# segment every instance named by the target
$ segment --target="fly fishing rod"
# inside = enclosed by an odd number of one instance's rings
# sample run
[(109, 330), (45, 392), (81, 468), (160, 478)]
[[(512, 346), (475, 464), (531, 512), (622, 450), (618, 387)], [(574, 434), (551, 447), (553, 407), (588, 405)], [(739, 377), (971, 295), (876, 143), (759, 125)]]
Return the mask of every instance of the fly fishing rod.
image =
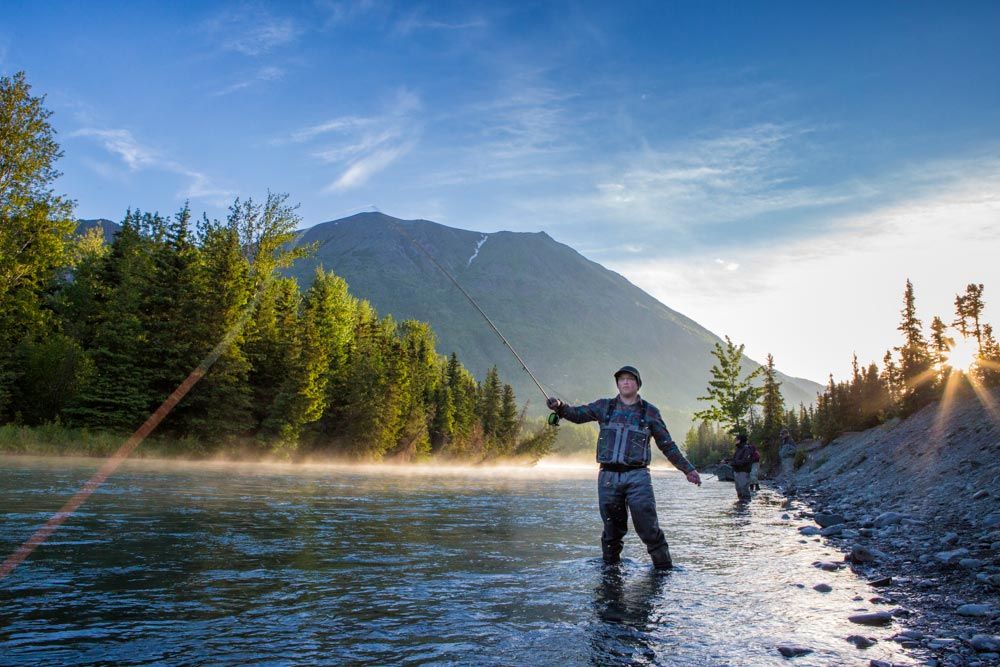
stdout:
[[(438, 262), (431, 253), (412, 237), (399, 222), (394, 223), (402, 234), (439, 269), (460, 291), (485, 320), (490, 327), (514, 356), (542, 394), (547, 402), (549, 396), (518, 353), (472, 296), (462, 286), (447, 269)], [(558, 421), (558, 417), (553, 412), (548, 420), (551, 425), (555, 425)]]

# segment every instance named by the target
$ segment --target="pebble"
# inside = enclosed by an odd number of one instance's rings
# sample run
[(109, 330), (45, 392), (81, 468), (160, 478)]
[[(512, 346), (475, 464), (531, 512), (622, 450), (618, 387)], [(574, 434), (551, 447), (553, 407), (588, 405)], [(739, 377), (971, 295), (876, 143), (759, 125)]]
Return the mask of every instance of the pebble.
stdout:
[(823, 536), (833, 536), (838, 535), (844, 532), (844, 526), (841, 524), (838, 524), (823, 528), (819, 532)]
[(958, 640), (954, 638), (932, 638), (927, 643), (928, 648), (937, 649), (948, 647), (953, 647), (958, 644)]
[(781, 518), (784, 520), (790, 520), (790, 515), (786, 513), (785, 513), (781, 515)]
[(904, 516), (899, 512), (885, 512), (876, 517), (874, 521), (875, 527), (886, 527), (898, 523), (903, 520)]
[(957, 533), (949, 532), (940, 539), (940, 543), (946, 546), (952, 545), (958, 542), (958, 537)]
[(842, 515), (834, 513), (818, 513), (814, 515), (813, 519), (820, 527), (825, 528), (838, 524), (842, 524), (846, 522), (846, 518)]
[(813, 589), (819, 592), (823, 593), (827, 593), (833, 590), (831, 586), (825, 583), (821, 583), (814, 586)]
[(965, 548), (961, 548), (950, 551), (939, 552), (935, 554), (935, 558), (945, 564), (949, 564), (962, 558), (969, 554), (969, 550)]
[(857, 544), (852, 547), (851, 552), (849, 556), (849, 560), (855, 563), (874, 562), (889, 559), (888, 555), (876, 549)]
[(788, 658), (801, 656), (809, 654), (813, 652), (813, 650), (808, 648), (789, 645), (780, 645), (776, 648), (784, 657)]
[(995, 636), (979, 634), (980, 635), (974, 635), (970, 641), (971, 646), (978, 652), (993, 652), (1000, 651), (1000, 636)]
[(820, 562), (815, 565), (822, 570), (827, 571), (836, 571), (840, 569), (841, 565), (835, 562)]
[(963, 558), (959, 560), (959, 565), (964, 568), (977, 570), (982, 568), (985, 563), (981, 560), (973, 558)]
[(889, 625), (892, 621), (892, 615), (888, 612), (877, 612), (871, 613), (853, 615), (848, 617), (849, 621), (857, 624), (875, 626)]
[(979, 491), (972, 496), (972, 500), (979, 500), (990, 496), (990, 492), (984, 489)]
[(859, 635), (851, 635), (846, 638), (847, 641), (853, 644), (860, 649), (865, 649), (877, 643), (877, 640)]
[(891, 585), (893, 581), (892, 577), (885, 577), (877, 580), (869, 581), (868, 584), (873, 587), (887, 587)]
[(989, 605), (983, 604), (963, 604), (957, 608), (957, 613), (962, 616), (981, 617), (991, 617), (996, 615), (996, 610)]
[(821, 533), (821, 529), (815, 526), (803, 526), (798, 529), (801, 535), (808, 536), (818, 535)]

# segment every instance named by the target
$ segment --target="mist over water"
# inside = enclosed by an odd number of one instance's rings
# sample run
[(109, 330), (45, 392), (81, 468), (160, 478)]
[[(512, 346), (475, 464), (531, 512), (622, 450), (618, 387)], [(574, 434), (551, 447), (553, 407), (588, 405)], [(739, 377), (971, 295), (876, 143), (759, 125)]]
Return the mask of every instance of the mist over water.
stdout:
[[(901, 628), (863, 628), (845, 620), (856, 610), (876, 610), (868, 601), (876, 592), (848, 571), (826, 573), (812, 566), (817, 560), (841, 560), (839, 553), (798, 535), (795, 521), (782, 520), (781, 497), (765, 490), (746, 509), (737, 505), (732, 485), (710, 478), (698, 489), (668, 469), (653, 474), (661, 521), (678, 568), (667, 574), (654, 573), (639, 538), (629, 531), (622, 567), (601, 567), (595, 468), (478, 469), (307, 467), (129, 461), (0, 586), (0, 664), (241, 664), (252, 663), (559, 665), (579, 664), (742, 665), (789, 664), (774, 647), (794, 643), (815, 651), (794, 661), (796, 665), (866, 664), (871, 658), (911, 663), (888, 638)], [(0, 460), (0, 559), (10, 554), (92, 475), (99, 461), (7, 457)], [(844, 640), (851, 633), (875, 637), (880, 643), (863, 652)], [(834, 586), (827, 595), (811, 590), (820, 581)]]

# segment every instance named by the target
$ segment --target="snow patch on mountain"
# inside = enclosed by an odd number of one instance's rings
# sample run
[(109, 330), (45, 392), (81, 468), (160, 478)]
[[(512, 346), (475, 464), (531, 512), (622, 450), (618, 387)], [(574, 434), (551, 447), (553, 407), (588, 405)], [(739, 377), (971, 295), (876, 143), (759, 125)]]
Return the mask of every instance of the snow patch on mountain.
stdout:
[(467, 266), (471, 266), (472, 261), (478, 256), (480, 250), (483, 245), (488, 239), (488, 234), (482, 234), (481, 238), (476, 245), (475, 251), (469, 259), (468, 258)]

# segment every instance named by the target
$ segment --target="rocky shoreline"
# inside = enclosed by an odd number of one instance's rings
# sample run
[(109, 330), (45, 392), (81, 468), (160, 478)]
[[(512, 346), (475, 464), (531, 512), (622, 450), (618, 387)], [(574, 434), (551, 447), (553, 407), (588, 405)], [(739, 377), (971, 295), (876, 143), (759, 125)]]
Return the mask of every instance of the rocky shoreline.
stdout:
[[(815, 564), (826, 569), (849, 567), (872, 585), (872, 597), (857, 600), (885, 609), (852, 617), (860, 632), (846, 639), (863, 649), (871, 640), (864, 636), (864, 625), (898, 626), (895, 638), (919, 664), (974, 667), (1000, 664), (1000, 433), (997, 394), (963, 397), (946, 406), (934, 404), (905, 420), (891, 422), (865, 432), (846, 434), (828, 444), (800, 443), (808, 458), (792, 475), (779, 475), (772, 483), (786, 494), (786, 517), (795, 522), (804, 539), (824, 540), (844, 553), (844, 562)], [(872, 666), (887, 664), (873, 659)]]

